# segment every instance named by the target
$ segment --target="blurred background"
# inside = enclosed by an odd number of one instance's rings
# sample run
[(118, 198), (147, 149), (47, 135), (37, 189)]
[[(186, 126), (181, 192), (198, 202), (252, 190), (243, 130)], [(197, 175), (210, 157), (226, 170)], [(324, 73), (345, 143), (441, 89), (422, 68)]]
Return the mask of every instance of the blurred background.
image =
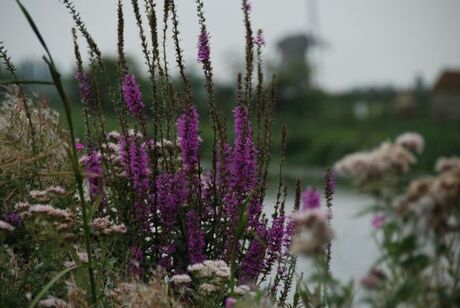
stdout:
[[(313, 170), (331, 164), (346, 153), (374, 146), (405, 131), (419, 131), (426, 139), (426, 150), (417, 166), (419, 172), (431, 171), (436, 157), (460, 153), (460, 37), (459, 0), (385, 0), (352, 0), (344, 1), (322, 0), (253, 0), (253, 28), (263, 28), (267, 44), (264, 49), (265, 67), (269, 77), (272, 73), (278, 76), (278, 102), (275, 120), (275, 152), (280, 129), (283, 123), (288, 123), (287, 162), (294, 170)], [(216, 75), (218, 105), (229, 112), (234, 104), (236, 76), (244, 64), (244, 33), (240, 1), (215, 0), (204, 1), (212, 47), (211, 53)], [(77, 108), (79, 104), (78, 90), (73, 80), (75, 68), (70, 29), (74, 24), (60, 1), (24, 0), (23, 2), (31, 12), (64, 74), (71, 98)], [(14, 1), (3, 1), (0, 5), (0, 36), (19, 68), (19, 74), (25, 79), (50, 79), (41, 57), (43, 52)], [(116, 1), (78, 0), (76, 5), (89, 30), (103, 51), (107, 67), (115, 73), (116, 33)], [(202, 109), (203, 132), (205, 141), (209, 131), (205, 110), (206, 106), (200, 68), (196, 59), (196, 47), (199, 30), (196, 18), (194, 1), (177, 0), (180, 21), (181, 37), (188, 71), (193, 81), (195, 101)], [(126, 14), (126, 49), (133, 70), (142, 80), (144, 96), (148, 100), (148, 82), (130, 1), (124, 1)], [(33, 91), (49, 98), (52, 104), (56, 101), (52, 87), (34, 87)], [(106, 109), (108, 126), (118, 126), (108, 103)], [(175, 64), (171, 54), (171, 68)]]

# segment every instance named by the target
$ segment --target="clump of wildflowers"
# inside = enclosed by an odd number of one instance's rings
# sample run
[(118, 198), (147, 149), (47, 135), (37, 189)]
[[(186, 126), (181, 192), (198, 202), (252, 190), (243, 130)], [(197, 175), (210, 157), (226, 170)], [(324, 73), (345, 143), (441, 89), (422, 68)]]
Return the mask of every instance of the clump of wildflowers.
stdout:
[[(14, 201), (16, 215), (2, 213), (1, 227), (8, 232), (20, 227), (23, 219), (26, 227), (11, 235), (33, 230), (33, 249), (37, 254), (29, 268), (38, 268), (35, 264), (45, 264), (51, 254), (59, 272), (63, 263), (68, 270), (83, 263), (88, 273), (90, 289), (85, 291), (77, 270), (69, 272), (67, 286), (70, 306), (85, 306), (84, 300), (75, 302), (76, 297), (91, 298), (97, 307), (101, 285), (111, 289), (104, 289), (109, 304), (140, 306), (172, 306), (169, 294), (153, 287), (152, 277), (158, 275), (159, 281), (169, 281), (175, 295), (188, 304), (207, 303), (220, 304), (230, 295), (239, 299), (250, 293), (261, 277), (270, 277), (275, 266), (286, 291), (291, 287), (295, 261), (287, 253), (294, 231), (293, 221), (284, 214), (284, 201), (279, 198), (270, 224), (262, 209), (265, 193), (265, 174), (270, 160), (271, 128), (271, 111), (276, 96), (262, 93), (275, 93), (275, 85), (265, 88), (260, 64), (257, 93), (252, 87), (255, 62), (253, 45), (265, 45), (261, 30), (254, 38), (249, 15), (252, 4), (243, 0), (246, 36), (246, 75), (239, 81), (237, 106), (233, 110), (234, 141), (227, 138), (226, 120), (215, 101), (210, 36), (206, 27), (202, 1), (197, 1), (200, 30), (198, 41), (197, 60), (202, 64), (212, 127), (212, 159), (210, 167), (201, 164), (199, 114), (185, 69), (179, 35), (176, 1), (165, 2), (163, 19), (157, 17), (153, 1), (145, 1), (146, 16), (151, 34), (147, 35), (138, 1), (131, 1), (150, 80), (153, 121), (149, 121), (145, 104), (139, 83), (129, 70), (124, 52), (124, 17), (122, 0), (118, 4), (118, 77), (116, 82), (99, 80), (107, 71), (100, 51), (70, 0), (62, 0), (77, 23), (72, 32), (78, 72), (75, 77), (78, 82), (83, 107), (85, 140), (80, 143), (69, 116), (71, 147), (55, 136), (54, 140), (38, 150), (38, 154), (54, 147), (61, 152), (51, 164), (63, 164), (70, 152), (74, 174), (70, 182), (42, 181), (41, 172), (27, 184), (23, 194)], [(178, 70), (184, 91), (171, 78), (174, 74), (166, 58), (166, 35), (171, 21)], [(101, 106), (111, 106), (102, 100), (109, 97), (119, 122), (119, 131), (107, 132)], [(89, 48), (89, 73), (84, 73), (84, 63), (78, 47), (78, 34), (83, 36)], [(61, 245), (63, 250), (50, 252), (43, 248), (52, 239), (75, 240), (75, 246)], [(57, 132), (58, 122), (54, 113), (45, 113), (41, 116), (50, 118), (55, 126), (50, 132)], [(19, 141), (28, 127), (23, 124), (15, 139)], [(14, 124), (7, 127), (0, 121), (1, 131), (14, 130)], [(160, 19), (163, 23), (163, 42), (158, 31)], [(266, 104), (267, 108), (252, 108), (255, 102)], [(261, 47), (257, 49), (257, 61), (262, 61)], [(151, 293), (157, 292), (169, 300), (164, 301)], [(49, 305), (63, 305), (50, 297)], [(20, 143), (25, 148), (30, 147), (30, 139)], [(257, 114), (257, 127), (253, 128), (251, 121)], [(63, 288), (58, 285), (56, 294), (62, 295)], [(51, 184), (60, 183), (66, 189), (56, 186), (47, 188)], [(35, 161), (35, 157), (27, 156), (24, 161)], [(91, 206), (100, 200), (104, 206)], [(136, 282), (122, 283), (134, 278)], [(49, 168), (57, 172), (61, 168)], [(101, 274), (95, 280), (94, 273)], [(152, 281), (146, 285), (140, 281)]]

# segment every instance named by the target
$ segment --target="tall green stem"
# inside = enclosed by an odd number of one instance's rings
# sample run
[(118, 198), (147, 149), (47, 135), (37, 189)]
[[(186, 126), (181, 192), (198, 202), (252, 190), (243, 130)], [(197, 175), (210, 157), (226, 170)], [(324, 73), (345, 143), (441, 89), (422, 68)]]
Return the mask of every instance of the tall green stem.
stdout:
[(76, 148), (75, 136), (71, 113), (70, 104), (64, 90), (61, 80), (61, 76), (56, 67), (50, 52), (34, 21), (29, 13), (19, 0), (16, 1), (42, 46), (45, 49), (47, 56), (42, 57), (47, 64), (55, 87), (64, 106), (68, 127), (70, 134), (70, 155), (78, 192), (79, 195), (83, 218), (84, 240), (85, 240), (86, 252), (88, 256), (88, 271), (90, 283), (90, 292), (93, 305), (96, 306), (97, 302), (96, 285), (94, 276), (91, 243), (90, 239), (91, 235), (88, 218), (87, 209), (87, 205), (84, 198), (83, 179), (80, 168)]

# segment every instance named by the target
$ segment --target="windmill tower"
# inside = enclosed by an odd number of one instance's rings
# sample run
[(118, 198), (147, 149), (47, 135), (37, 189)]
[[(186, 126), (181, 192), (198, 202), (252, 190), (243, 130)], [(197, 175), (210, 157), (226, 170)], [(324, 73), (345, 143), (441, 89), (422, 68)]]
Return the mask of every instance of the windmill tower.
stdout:
[(318, 36), (319, 28), (319, 23), (317, 11), (317, 0), (306, 0), (307, 7), (307, 21), (306, 28), (298, 33), (294, 33), (286, 36), (278, 42), (277, 46), (281, 55), (280, 72), (280, 76), (289, 79), (290, 86), (297, 84), (296, 88), (302, 91), (310, 87), (316, 83), (313, 77), (317, 72), (317, 51), (320, 41)]
[[(317, 76), (318, 72), (318, 68), (320, 59), (320, 51), (322, 44), (320, 37), (320, 26), (318, 10), (318, 4), (317, 0), (306, 0), (307, 17), (307, 21), (306, 25), (307, 27), (306, 32), (306, 36), (309, 42), (309, 47), (307, 50), (307, 60), (311, 68), (314, 73), (313, 76)], [(312, 82), (315, 83), (315, 78), (313, 78)]]
[(319, 33), (319, 26), (318, 9), (317, 0), (306, 0), (307, 2), (307, 36), (314, 38), (314, 39), (318, 37)]

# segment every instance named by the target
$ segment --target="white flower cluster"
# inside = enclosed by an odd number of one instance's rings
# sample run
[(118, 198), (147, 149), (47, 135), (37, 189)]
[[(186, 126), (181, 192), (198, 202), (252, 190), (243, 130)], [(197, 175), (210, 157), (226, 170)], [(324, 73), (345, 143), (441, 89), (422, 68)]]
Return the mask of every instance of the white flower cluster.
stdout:
[(317, 208), (312, 209), (298, 211), (293, 214), (293, 219), (296, 229), (296, 233), (293, 237), (290, 249), (291, 253), (298, 255), (306, 255), (319, 254), (324, 252), (325, 245), (333, 239), (333, 232), (328, 222), (330, 214), (329, 209)]
[(397, 175), (408, 172), (410, 167), (416, 163), (416, 158), (414, 153), (421, 153), (424, 146), (423, 138), (419, 135), (415, 133), (406, 133), (401, 135), (397, 138), (395, 143), (385, 142), (378, 147), (369, 151), (359, 152), (347, 155), (335, 164), (335, 169), (338, 173), (351, 178), (359, 184), (365, 184), (370, 181), (381, 180), (387, 176), (392, 175)]
[[(42, 234), (46, 234), (53, 230), (59, 234), (61, 238), (68, 240), (73, 240), (76, 236), (74, 232), (75, 216), (73, 212), (69, 209), (61, 209), (45, 204), (32, 204), (20, 202), (16, 204), (16, 209), (24, 220), (26, 220), (32, 226), (38, 227), (35, 231)], [(53, 227), (51, 228), (44, 228), (43, 222), (47, 226)]]
[(396, 200), (394, 205), (398, 210), (399, 215), (404, 216), (408, 215), (417, 217), (417, 222), (421, 232), (425, 232), (434, 229), (438, 231), (445, 231), (452, 227), (452, 219), (460, 201), (460, 158), (455, 157), (449, 158), (440, 158), (436, 164), (436, 171), (440, 174), (432, 177), (422, 177), (411, 182), (404, 194)]
[(173, 276), (172, 276), (170, 280), (173, 283), (177, 285), (190, 283), (192, 280), (190, 276), (186, 274), (178, 274)]
[(30, 197), (40, 202), (48, 202), (53, 196), (58, 195), (64, 195), (65, 193), (65, 189), (60, 186), (50, 186), (48, 189), (44, 190), (33, 190), (29, 192)]
[(188, 266), (187, 271), (191, 272), (199, 277), (207, 277), (205, 278), (213, 277), (230, 278), (230, 269), (224, 260), (206, 260), (206, 261)]
[(15, 228), (13, 226), (8, 223), (4, 221), (0, 220), (0, 231), (4, 231), (9, 232), (13, 231)]
[(188, 266), (187, 270), (194, 276), (198, 278), (201, 283), (199, 287), (199, 291), (203, 293), (207, 294), (221, 290), (224, 288), (226, 283), (230, 277), (230, 269), (226, 262), (222, 260), (206, 260), (206, 261)]
[(49, 297), (43, 300), (42, 300), (38, 303), (38, 307), (43, 307), (62, 308), (71, 308), (72, 306), (63, 300), (52, 296), (49, 296)]
[(100, 218), (95, 218), (92, 223), (92, 226), (96, 233), (107, 235), (124, 234), (127, 232), (127, 227), (123, 224), (114, 224), (114, 223), (110, 221), (108, 217), (104, 217)]
[(245, 285), (240, 285), (235, 288), (235, 293), (240, 296), (246, 295), (247, 294), (251, 292), (251, 288), (249, 286)]
[(120, 134), (118, 131), (112, 131), (107, 134), (107, 138), (110, 140), (118, 141), (121, 135)]
[(415, 153), (420, 154), (423, 152), (424, 146), (424, 141), (423, 137), (419, 134), (414, 132), (406, 132), (397, 137), (395, 143), (399, 145), (404, 147), (410, 151)]
[(31, 205), (26, 203), (20, 203), (16, 208), (19, 210), (23, 210), (22, 215), (24, 218), (35, 217), (45, 217), (58, 220), (62, 220), (68, 223), (74, 222), (74, 214), (68, 209), (59, 209), (54, 207), (50, 205), (38, 204)]

